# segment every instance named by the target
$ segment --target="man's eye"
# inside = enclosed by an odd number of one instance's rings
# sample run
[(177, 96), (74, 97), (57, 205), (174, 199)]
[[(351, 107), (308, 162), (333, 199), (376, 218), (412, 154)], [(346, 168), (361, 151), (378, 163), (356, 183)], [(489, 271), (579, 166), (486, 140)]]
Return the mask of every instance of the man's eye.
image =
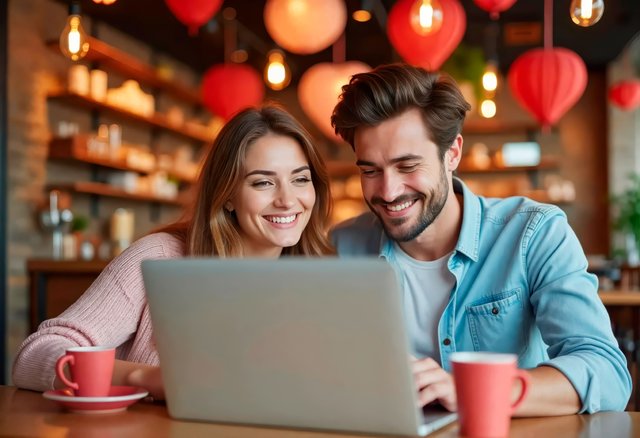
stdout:
[(410, 172), (415, 171), (418, 165), (416, 164), (412, 164), (414, 165), (410, 165), (402, 166), (398, 169), (402, 172)]
[(370, 169), (360, 169), (361, 175), (368, 176), (372, 176), (376, 174), (376, 170)]

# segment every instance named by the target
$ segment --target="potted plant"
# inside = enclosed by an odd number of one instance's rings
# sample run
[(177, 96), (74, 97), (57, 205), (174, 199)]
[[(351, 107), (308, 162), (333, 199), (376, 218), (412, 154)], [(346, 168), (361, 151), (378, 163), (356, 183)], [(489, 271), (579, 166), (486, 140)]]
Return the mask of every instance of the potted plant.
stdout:
[(629, 176), (629, 184), (626, 190), (620, 194), (613, 197), (613, 203), (616, 209), (614, 228), (619, 231), (625, 236), (626, 261), (629, 265), (636, 266), (640, 264), (640, 258), (638, 252), (640, 245), (640, 175), (634, 173)]

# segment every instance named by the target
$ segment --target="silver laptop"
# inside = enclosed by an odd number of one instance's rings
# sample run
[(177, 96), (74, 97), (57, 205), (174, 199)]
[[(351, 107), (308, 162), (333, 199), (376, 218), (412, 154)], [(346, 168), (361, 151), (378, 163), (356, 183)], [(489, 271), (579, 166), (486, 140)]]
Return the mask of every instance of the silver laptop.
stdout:
[(410, 369), (408, 341), (403, 322), (401, 295), (393, 269), (385, 262), (377, 259), (290, 258), (270, 261), (243, 259), (191, 259), (143, 261), (142, 268), (162, 370), (169, 414), (179, 419), (386, 434), (425, 435), (455, 420), (456, 415), (445, 411), (429, 412), (427, 416), (417, 407), (417, 395)]

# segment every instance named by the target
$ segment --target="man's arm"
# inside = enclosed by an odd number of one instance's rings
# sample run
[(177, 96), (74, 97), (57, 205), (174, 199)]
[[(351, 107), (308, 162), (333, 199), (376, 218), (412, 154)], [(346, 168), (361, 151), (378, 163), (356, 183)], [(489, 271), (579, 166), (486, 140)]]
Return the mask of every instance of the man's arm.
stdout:
[[(513, 416), (550, 416), (574, 414), (579, 411), (581, 404), (577, 393), (567, 378), (559, 371), (551, 367), (543, 366), (528, 371), (530, 378), (529, 391), (525, 399), (515, 412)], [(412, 367), (419, 396), (419, 401), (422, 406), (436, 401), (452, 412), (457, 410), (457, 401), (453, 376), (442, 369), (436, 361), (430, 358), (414, 360)], [(512, 394), (512, 400), (516, 400), (522, 391), (521, 384), (515, 379)]]

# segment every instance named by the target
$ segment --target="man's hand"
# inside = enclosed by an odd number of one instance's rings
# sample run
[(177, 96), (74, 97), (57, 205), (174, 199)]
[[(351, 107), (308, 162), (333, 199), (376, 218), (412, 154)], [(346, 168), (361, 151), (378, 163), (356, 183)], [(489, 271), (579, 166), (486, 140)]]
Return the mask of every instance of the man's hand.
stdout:
[(437, 401), (448, 410), (453, 412), (457, 410), (457, 401), (453, 376), (446, 372), (436, 361), (431, 358), (417, 359), (411, 356), (412, 364), (412, 369), (418, 392), (419, 405), (424, 406), (432, 402)]

